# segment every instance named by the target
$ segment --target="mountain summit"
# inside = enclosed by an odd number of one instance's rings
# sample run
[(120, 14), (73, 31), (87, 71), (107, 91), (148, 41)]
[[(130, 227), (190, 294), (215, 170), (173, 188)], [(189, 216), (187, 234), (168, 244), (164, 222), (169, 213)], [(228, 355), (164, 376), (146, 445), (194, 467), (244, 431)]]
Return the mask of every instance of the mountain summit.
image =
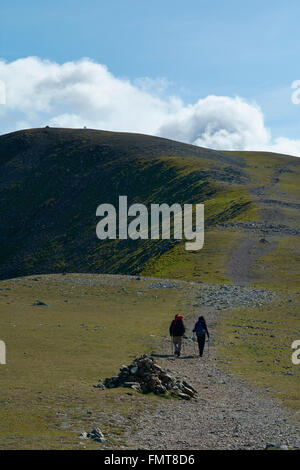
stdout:
[[(299, 180), (300, 172), (300, 160), (289, 156), (259, 152), (220, 152), (147, 135), (101, 131), (86, 129), (46, 128), (14, 132), (0, 137), (0, 205), (1, 223), (0, 246), (0, 279), (41, 273), (75, 272), (141, 274), (215, 282), (239, 282), (244, 283), (262, 281), (261, 262), (264, 267), (264, 283), (275, 282), (284, 266), (278, 264), (278, 272), (269, 266), (266, 256), (280, 256), (298, 256), (300, 227), (297, 215), (300, 204)], [(204, 203), (205, 207), (205, 243), (202, 251), (185, 253), (182, 240), (99, 240), (96, 236), (96, 210), (99, 204), (109, 203), (117, 206), (119, 195), (127, 195), (129, 203), (188, 204)]]

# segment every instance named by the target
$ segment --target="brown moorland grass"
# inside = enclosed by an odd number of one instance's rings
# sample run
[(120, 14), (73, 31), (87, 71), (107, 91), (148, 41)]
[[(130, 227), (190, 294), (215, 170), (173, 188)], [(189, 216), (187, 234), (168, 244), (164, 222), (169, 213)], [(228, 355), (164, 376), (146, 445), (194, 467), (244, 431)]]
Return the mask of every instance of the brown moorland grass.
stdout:
[[(92, 387), (99, 379), (116, 374), (121, 365), (129, 363), (133, 358), (158, 348), (163, 339), (161, 335), (167, 334), (170, 318), (176, 312), (186, 311), (189, 303), (188, 292), (183, 295), (183, 289), (163, 289), (149, 288), (150, 280), (137, 280), (124, 277), (89, 275), (66, 275), (33, 276), (0, 282), (1, 336), (7, 347), (7, 364), (0, 367), (1, 400), (0, 413), (0, 449), (46, 449), (81, 448), (79, 437), (80, 432), (89, 431), (98, 424), (102, 428), (108, 440), (102, 447), (125, 444), (130, 438), (128, 429), (134, 429), (134, 423), (144, 406), (156, 406), (157, 396), (127, 395), (128, 389), (107, 390), (103, 391)], [(100, 445), (88, 440), (83, 443), (88, 448), (96, 448)], [(48, 305), (33, 305), (38, 300)]]

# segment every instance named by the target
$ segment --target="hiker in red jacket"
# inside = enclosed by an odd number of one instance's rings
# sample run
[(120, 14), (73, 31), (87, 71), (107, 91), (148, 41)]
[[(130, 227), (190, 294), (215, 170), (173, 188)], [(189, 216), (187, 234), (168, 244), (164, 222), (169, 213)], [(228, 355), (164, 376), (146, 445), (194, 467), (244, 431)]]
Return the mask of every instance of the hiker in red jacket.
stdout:
[(182, 338), (185, 332), (184, 319), (184, 317), (180, 315), (175, 315), (175, 317), (171, 324), (169, 329), (170, 333), (175, 349), (175, 350), (174, 354), (178, 356), (179, 357), (180, 356), (182, 343)]

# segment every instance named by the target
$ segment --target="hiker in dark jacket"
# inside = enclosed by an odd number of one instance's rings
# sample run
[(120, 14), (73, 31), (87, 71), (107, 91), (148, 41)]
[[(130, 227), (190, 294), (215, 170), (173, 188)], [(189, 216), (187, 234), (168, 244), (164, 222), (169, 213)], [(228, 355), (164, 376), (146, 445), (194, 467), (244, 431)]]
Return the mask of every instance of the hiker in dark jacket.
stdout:
[(208, 341), (210, 336), (209, 334), (204, 316), (200, 316), (197, 321), (193, 330), (193, 332), (197, 332), (196, 333), (199, 349), (199, 356), (202, 357), (204, 349), (206, 334), (208, 338)]
[(169, 329), (175, 349), (175, 350), (174, 354), (178, 356), (179, 357), (181, 352), (182, 340), (182, 338), (185, 332), (184, 319), (184, 317), (180, 315), (175, 315), (175, 317), (173, 321), (172, 321)]

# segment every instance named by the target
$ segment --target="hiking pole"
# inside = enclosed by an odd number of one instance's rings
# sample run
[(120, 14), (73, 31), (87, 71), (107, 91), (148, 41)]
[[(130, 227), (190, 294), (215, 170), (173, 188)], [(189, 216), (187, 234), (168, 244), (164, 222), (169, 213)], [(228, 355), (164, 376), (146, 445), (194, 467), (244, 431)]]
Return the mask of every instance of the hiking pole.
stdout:
[(195, 356), (197, 354), (197, 350), (196, 341), (195, 333), (193, 332), (192, 340), (194, 344), (194, 352)]

